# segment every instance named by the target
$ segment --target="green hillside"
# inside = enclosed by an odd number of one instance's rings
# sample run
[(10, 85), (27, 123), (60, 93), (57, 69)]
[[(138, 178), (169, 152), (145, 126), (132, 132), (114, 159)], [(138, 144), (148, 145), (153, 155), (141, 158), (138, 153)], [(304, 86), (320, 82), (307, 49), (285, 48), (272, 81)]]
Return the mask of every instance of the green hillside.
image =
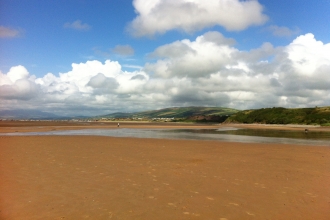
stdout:
[(226, 108), (218, 107), (176, 107), (172, 108), (168, 108), (157, 110), (142, 112), (134, 114), (135, 115), (139, 117), (156, 118), (184, 118), (199, 115), (230, 115), (234, 113), (238, 112), (238, 110)]
[(217, 107), (174, 107), (172, 108), (168, 108), (157, 110), (139, 112), (131, 113), (114, 113), (106, 115), (99, 117), (112, 119), (119, 118), (136, 118), (157, 119), (174, 118), (175, 120), (186, 121), (210, 121), (219, 120), (224, 121), (229, 116), (239, 111), (234, 109), (229, 108)]
[(225, 122), (228, 123), (245, 123), (252, 124), (250, 123), (273, 124), (311, 124), (326, 125), (330, 125), (330, 107), (301, 108), (293, 109), (289, 109), (278, 107), (272, 108), (266, 108), (254, 110), (246, 110), (238, 112), (230, 116)]

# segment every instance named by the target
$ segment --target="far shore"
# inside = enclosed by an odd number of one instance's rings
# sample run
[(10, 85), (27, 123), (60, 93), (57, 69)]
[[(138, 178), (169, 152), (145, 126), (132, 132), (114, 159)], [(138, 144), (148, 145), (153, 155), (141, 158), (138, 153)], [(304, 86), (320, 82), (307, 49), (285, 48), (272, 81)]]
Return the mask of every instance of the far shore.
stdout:
[(62, 121), (0, 121), (0, 133), (27, 132), (38, 132), (58, 130), (67, 130), (90, 129), (117, 129), (119, 124), (119, 128), (144, 129), (216, 129), (224, 127), (230, 127), (246, 129), (266, 129), (289, 130), (304, 130), (306, 129), (310, 132), (316, 131), (319, 132), (330, 132), (330, 127), (326, 127), (314, 125), (303, 125), (289, 124), (285, 125), (277, 124), (236, 124), (230, 123), (226, 124), (216, 123), (188, 123), (168, 122), (164, 122), (128, 121), (112, 122), (107, 121), (91, 122)]

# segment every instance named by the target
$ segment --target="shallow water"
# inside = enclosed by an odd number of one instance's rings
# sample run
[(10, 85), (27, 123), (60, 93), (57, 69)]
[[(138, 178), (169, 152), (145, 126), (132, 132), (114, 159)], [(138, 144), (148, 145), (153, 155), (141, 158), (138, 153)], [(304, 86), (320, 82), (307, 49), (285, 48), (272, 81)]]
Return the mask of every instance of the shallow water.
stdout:
[(224, 134), (238, 135), (251, 136), (265, 137), (286, 138), (293, 138), (297, 139), (314, 140), (326, 140), (330, 141), (330, 132), (314, 132), (316, 131), (310, 132), (306, 132), (302, 129), (301, 131), (291, 130), (280, 130), (258, 129), (244, 129), (232, 128), (228, 127), (230, 128), (221, 128), (216, 130), (212, 129), (199, 130), (191, 131), (192, 132), (203, 133)]
[(10, 133), (2, 134), (0, 135), (13, 136), (47, 135), (96, 135), (101, 136), (124, 137), (149, 138), (170, 139), (208, 140), (214, 140), (234, 142), (253, 143), (271, 143), (294, 144), (311, 145), (330, 146), (330, 132), (310, 132), (306, 133), (302, 131), (270, 130), (242, 129), (233, 128), (227, 127), (229, 128), (211, 129), (153, 129), (155, 130), (147, 129), (128, 129), (124, 128), (116, 129), (90, 129), (76, 130), (54, 131), (42, 132)]

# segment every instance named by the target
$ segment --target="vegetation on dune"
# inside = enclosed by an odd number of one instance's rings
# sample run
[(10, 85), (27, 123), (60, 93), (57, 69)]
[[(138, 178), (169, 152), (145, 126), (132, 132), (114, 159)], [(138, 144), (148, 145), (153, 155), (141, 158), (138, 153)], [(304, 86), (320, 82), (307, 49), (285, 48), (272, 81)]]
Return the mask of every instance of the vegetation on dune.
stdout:
[(161, 121), (184, 122), (200, 122), (233, 123), (239, 123), (252, 124), (256, 123), (261, 124), (300, 124), (315, 125), (330, 126), (330, 107), (300, 108), (289, 109), (280, 107), (256, 109), (252, 110), (246, 110), (240, 111), (235, 109), (219, 107), (176, 107), (172, 108), (168, 108), (157, 110), (140, 112), (130, 113), (115, 113), (103, 116), (99, 118), (110, 120), (132, 120)]
[(326, 126), (330, 124), (330, 107), (301, 108), (292, 109), (288, 109), (279, 107), (275, 107), (273, 108), (267, 108), (252, 110), (246, 110), (238, 112), (230, 116), (225, 122), (228, 123), (245, 123), (250, 124), (254, 123), (269, 124), (311, 124), (324, 125)]
[[(304, 108), (294, 108), (290, 109), (279, 107), (257, 109), (240, 111), (235, 109), (220, 107), (179, 107), (167, 108), (155, 110), (131, 113), (123, 112), (119, 112), (101, 116), (87, 117), (61, 118), (64, 120), (73, 120), (118, 121), (146, 121), (169, 122), (175, 122), (222, 123), (266, 124), (291, 124), (314, 125), (330, 126), (330, 106), (326, 107)], [(20, 111), (11, 111), (10, 114), (4, 111), (0, 112), (4, 119), (13, 119), (17, 118), (24, 119), (33, 119), (32, 114), (38, 119), (45, 119), (49, 120), (54, 119), (59, 119), (59, 116), (55, 116), (38, 111)]]

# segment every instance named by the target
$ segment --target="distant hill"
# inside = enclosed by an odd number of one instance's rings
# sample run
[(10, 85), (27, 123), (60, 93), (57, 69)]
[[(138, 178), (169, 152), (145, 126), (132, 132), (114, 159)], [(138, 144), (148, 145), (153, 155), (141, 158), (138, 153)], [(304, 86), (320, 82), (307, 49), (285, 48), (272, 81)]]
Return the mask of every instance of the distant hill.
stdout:
[(0, 118), (3, 119), (54, 119), (59, 118), (61, 117), (55, 114), (46, 112), (45, 112), (38, 110), (17, 109), (16, 109), (14, 110), (1, 110), (0, 113)]
[(112, 119), (119, 118), (137, 118), (158, 119), (173, 118), (180, 121), (216, 121), (220, 120), (223, 121), (231, 115), (239, 111), (238, 110), (229, 108), (217, 107), (174, 107), (172, 108), (168, 108), (157, 110), (139, 112), (131, 113), (121, 113), (119, 112), (101, 116), (98, 117), (103, 118), (108, 118)]
[(246, 110), (238, 112), (230, 116), (224, 123), (245, 123), (249, 124), (253, 123), (270, 124), (311, 124), (326, 125), (330, 125), (330, 107), (301, 108), (290, 109), (278, 107), (272, 108), (267, 108), (252, 110)]
[[(239, 111), (235, 109), (220, 107), (179, 107), (167, 108), (156, 110), (128, 113), (119, 112), (100, 116), (92, 117), (94, 119), (98, 119), (105, 118), (111, 120), (117, 120), (124, 119), (135, 120), (142, 119), (147, 120), (162, 121), (185, 122), (201, 122), (234, 123), (240, 123), (251, 124), (255, 123), (264, 124), (310, 124), (330, 126), (330, 106), (326, 107), (304, 108), (295, 108), (291, 109), (279, 107), (248, 110)], [(76, 118), (83, 119), (90, 118), (91, 120), (91, 117), (78, 116), (74, 117), (62, 117), (55, 114), (36, 110), (17, 109), (13, 110), (0, 110), (0, 119), (14, 119), (12, 120), (23, 119), (50, 120), (64, 120)]]

